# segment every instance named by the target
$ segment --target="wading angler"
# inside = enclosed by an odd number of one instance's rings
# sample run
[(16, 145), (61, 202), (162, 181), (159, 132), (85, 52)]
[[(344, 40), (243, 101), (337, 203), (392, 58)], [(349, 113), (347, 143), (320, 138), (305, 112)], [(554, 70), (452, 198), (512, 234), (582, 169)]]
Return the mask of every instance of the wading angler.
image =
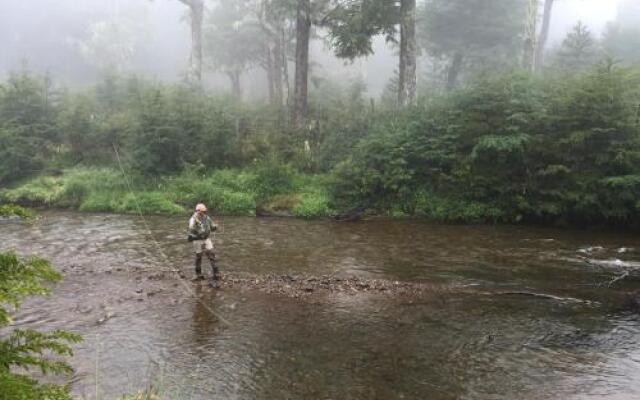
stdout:
[(195, 280), (198, 281), (205, 279), (202, 273), (202, 258), (204, 252), (209, 260), (212, 268), (212, 285), (217, 286), (220, 279), (220, 273), (216, 263), (215, 250), (211, 236), (213, 232), (217, 230), (217, 226), (207, 214), (207, 207), (201, 203), (196, 205), (195, 212), (189, 221), (189, 229), (188, 240), (192, 242), (195, 253), (195, 268), (196, 276)]

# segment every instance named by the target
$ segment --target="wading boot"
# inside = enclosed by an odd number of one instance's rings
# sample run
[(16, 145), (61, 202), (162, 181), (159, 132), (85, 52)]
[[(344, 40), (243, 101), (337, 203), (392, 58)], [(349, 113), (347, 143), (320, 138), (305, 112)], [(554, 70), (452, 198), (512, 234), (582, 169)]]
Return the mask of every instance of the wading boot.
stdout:
[(214, 288), (219, 288), (220, 286), (220, 273), (218, 267), (214, 265), (212, 265), (213, 273), (212, 281), (211, 282), (211, 286)]
[(194, 281), (199, 281), (204, 280), (204, 275), (203, 277), (201, 268), (202, 262), (202, 253), (197, 253), (199, 254), (196, 254), (195, 266), (195, 270), (196, 276), (193, 280)]

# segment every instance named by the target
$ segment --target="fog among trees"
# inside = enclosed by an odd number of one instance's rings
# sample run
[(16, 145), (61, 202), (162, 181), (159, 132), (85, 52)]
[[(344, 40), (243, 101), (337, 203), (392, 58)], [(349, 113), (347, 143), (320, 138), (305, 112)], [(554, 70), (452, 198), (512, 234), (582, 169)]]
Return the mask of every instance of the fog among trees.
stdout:
[[(184, 79), (190, 72), (189, 58), (192, 51), (190, 9), (177, 0), (108, 0), (84, 0), (80, 2), (69, 0), (33, 0), (22, 2), (2, 0), (0, 4), (0, 36), (3, 48), (0, 58), (0, 77), (26, 64), (31, 69), (40, 73), (48, 73), (58, 81), (72, 85), (90, 83), (109, 70), (125, 73), (136, 73), (170, 82)], [(223, 35), (217, 42), (213, 37), (225, 28), (230, 33), (236, 26), (242, 36), (252, 29), (250, 19), (260, 20), (260, 7), (272, 10), (281, 7), (277, 29), (286, 29), (289, 55), (289, 83), (292, 91), (295, 72), (293, 56), (295, 41), (292, 33), (296, 7), (271, 1), (262, 5), (249, 1), (206, 0), (203, 22), (204, 65), (203, 78), (207, 87), (233, 91), (234, 85), (228, 74), (238, 74), (223, 66), (231, 56), (222, 48), (237, 39)], [(335, 57), (326, 25), (316, 24), (312, 27), (310, 63), (310, 79), (316, 84), (323, 79), (342, 80), (363, 79), (371, 96), (379, 95), (398, 71), (398, 43), (385, 41), (385, 32), (379, 30), (372, 38), (370, 52), (363, 57), (348, 59)], [(616, 20), (618, 1), (586, 0), (556, 0), (553, 5), (547, 48), (558, 47), (577, 22), (581, 22), (596, 38), (607, 32), (608, 26)], [(265, 98), (269, 96), (268, 68), (255, 60), (264, 55), (256, 51), (242, 64), (242, 93), (250, 98)], [(447, 44), (418, 43), (420, 53), (417, 62), (418, 84), (440, 64)], [(437, 12), (429, 13), (429, 7), (436, 7), (438, 2), (418, 3), (417, 42), (428, 35), (419, 24), (436, 18)], [(513, 46), (520, 40), (523, 32), (519, 26), (512, 26), (512, 30), (504, 33)], [(494, 31), (506, 23), (504, 19), (495, 19), (499, 23), (477, 20), (476, 30), (486, 22)], [(491, 1), (487, 2), (462, 2), (467, 8), (476, 3), (483, 6), (484, 13), (491, 13)], [(449, 40), (464, 41), (464, 29), (451, 29), (454, 33)], [(474, 55), (469, 55), (457, 63), (472, 64), (481, 49), (476, 47)], [(255, 30), (255, 42), (264, 41), (265, 32)], [(439, 24), (454, 23), (450, 28), (460, 27), (455, 22), (439, 17)], [(233, 7), (243, 9), (242, 15), (229, 16)], [(447, 85), (457, 79), (455, 64)], [(634, 17), (625, 11), (621, 17), (621, 23)], [(425, 29), (440, 29), (443, 36), (450, 36), (446, 27)], [(484, 47), (508, 45), (488, 41)], [(542, 17), (544, 2), (540, 2), (539, 17)], [(502, 8), (495, 12), (514, 12)], [(475, 47), (471, 40), (464, 46)], [(448, 18), (465, 18), (451, 14)], [(453, 57), (461, 57), (454, 49)], [(219, 25), (225, 19), (228, 26)]]

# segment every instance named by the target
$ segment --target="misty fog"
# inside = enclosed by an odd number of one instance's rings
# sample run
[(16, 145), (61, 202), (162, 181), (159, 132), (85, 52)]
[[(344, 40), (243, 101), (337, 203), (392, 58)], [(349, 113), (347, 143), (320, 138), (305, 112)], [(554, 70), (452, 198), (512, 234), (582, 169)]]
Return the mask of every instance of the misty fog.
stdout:
[[(169, 0), (34, 0), (19, 1), (0, 0), (0, 38), (2, 49), (0, 55), (0, 77), (25, 65), (37, 72), (48, 72), (60, 83), (73, 85), (91, 82), (101, 75), (109, 62), (115, 62), (120, 72), (142, 74), (166, 81), (180, 80), (185, 75), (190, 45), (190, 37), (187, 11), (180, 2)], [(323, 40), (324, 33), (319, 30), (311, 45), (312, 76), (339, 80), (363, 78), (371, 95), (380, 93), (397, 68), (396, 47), (386, 43), (382, 36), (374, 40), (374, 54), (365, 58), (358, 58), (352, 63), (336, 58)], [(557, 45), (578, 21), (583, 21), (595, 35), (601, 34), (607, 23), (615, 18), (620, 0), (564, 0), (555, 2), (548, 48)], [(265, 97), (264, 72), (255, 68), (243, 82), (245, 97)], [(229, 89), (228, 78), (208, 69), (204, 82), (211, 88)], [(208, 8), (215, 6), (215, 1), (207, 1)], [(422, 63), (418, 60), (418, 76)]]

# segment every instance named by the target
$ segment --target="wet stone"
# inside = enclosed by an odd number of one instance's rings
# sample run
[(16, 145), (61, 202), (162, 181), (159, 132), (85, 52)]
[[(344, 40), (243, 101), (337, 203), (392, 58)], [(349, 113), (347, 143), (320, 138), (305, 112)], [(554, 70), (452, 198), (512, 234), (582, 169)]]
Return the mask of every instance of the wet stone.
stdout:
[(354, 295), (361, 293), (374, 293), (389, 295), (417, 295), (429, 293), (438, 293), (453, 289), (453, 285), (440, 285), (425, 283), (402, 282), (379, 279), (366, 279), (355, 277), (342, 277), (338, 278), (329, 276), (295, 278), (289, 275), (264, 275), (260, 276), (225, 274), (220, 281), (220, 287), (228, 289), (255, 290), (271, 294), (276, 294), (294, 298), (300, 298), (318, 294), (343, 293)]

